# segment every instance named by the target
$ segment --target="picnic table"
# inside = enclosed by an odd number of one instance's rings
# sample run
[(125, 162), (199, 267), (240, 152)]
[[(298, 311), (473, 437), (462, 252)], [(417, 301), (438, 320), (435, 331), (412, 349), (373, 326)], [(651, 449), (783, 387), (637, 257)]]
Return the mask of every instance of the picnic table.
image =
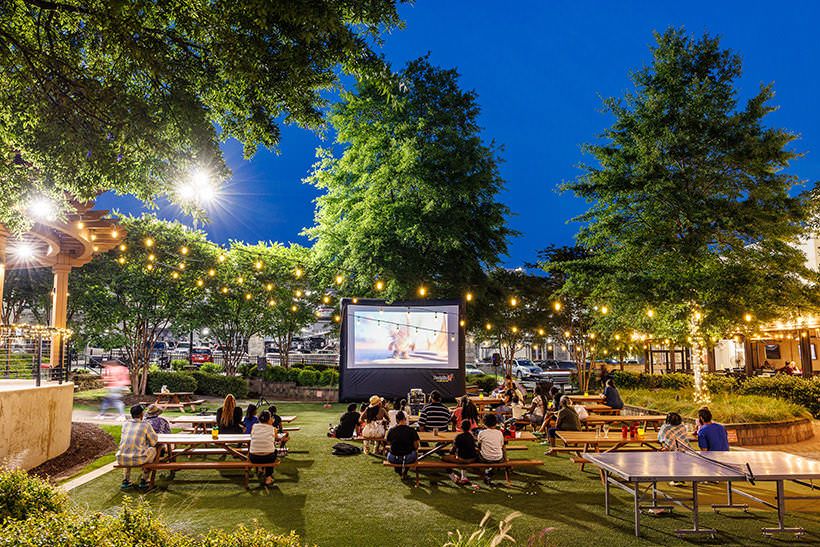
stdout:
[[(433, 431), (423, 431), (418, 433), (420, 442), (448, 444), (453, 443), (455, 439), (455, 437), (461, 433), (460, 431), (439, 431), (436, 436)], [(539, 440), (533, 433), (526, 431), (517, 431), (514, 439), (512, 438), (506, 439), (509, 441), (535, 441)]]
[(589, 403), (581, 405), (586, 409), (588, 413), (592, 413), (604, 415), (605, 414), (612, 414), (616, 415), (621, 413), (621, 409), (616, 409), (611, 407), (604, 404), (596, 403)]
[(568, 395), (571, 402), (575, 404), (596, 403), (602, 403), (606, 400), (603, 395), (596, 395)]
[[(231, 455), (244, 460), (248, 460), (247, 451), (243, 450), (237, 450), (236, 446), (249, 445), (250, 441), (250, 435), (242, 434), (219, 434), (215, 440), (211, 434), (188, 434), (177, 433), (173, 434), (158, 434), (157, 446), (163, 445), (167, 449), (163, 455), (157, 458), (158, 462), (167, 462), (174, 461), (180, 456), (197, 454), (196, 450), (200, 448), (208, 448), (216, 449), (226, 455)], [(177, 448), (182, 445), (185, 448)]]
[(624, 438), (620, 430), (609, 431), (607, 435), (593, 431), (565, 431), (557, 430), (556, 435), (568, 446), (580, 446), (582, 452), (601, 452), (601, 447), (605, 448), (603, 452), (610, 452), (619, 450), (625, 447), (645, 447), (651, 450), (656, 450), (661, 446), (657, 436), (657, 432), (646, 432), (641, 436), (632, 437), (628, 435)]
[[(194, 415), (192, 416), (181, 416), (170, 418), (169, 421), (172, 424), (192, 424), (195, 433), (206, 433), (208, 430), (208, 426), (213, 426), (216, 422), (216, 415)], [(280, 416), (283, 423), (290, 423), (296, 420), (296, 415), (291, 416)]]
[(162, 392), (157, 394), (157, 399), (155, 404), (165, 410), (169, 408), (176, 408), (182, 412), (185, 412), (185, 406), (190, 406), (192, 411), (196, 411), (198, 405), (202, 405), (205, 401), (201, 399), (199, 400), (192, 400), (193, 392)]
[(660, 424), (664, 423), (666, 419), (666, 415), (610, 415), (590, 414), (587, 418), (580, 421), (587, 427), (608, 424), (621, 424), (630, 425), (634, 423), (639, 422), (650, 425), (657, 431)]

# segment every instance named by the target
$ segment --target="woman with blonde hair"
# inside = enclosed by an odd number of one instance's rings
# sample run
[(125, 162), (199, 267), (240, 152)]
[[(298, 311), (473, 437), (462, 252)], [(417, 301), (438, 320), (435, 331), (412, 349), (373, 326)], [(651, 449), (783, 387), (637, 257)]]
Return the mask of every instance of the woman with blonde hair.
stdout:
[(220, 433), (231, 434), (242, 434), (244, 431), (242, 416), (242, 410), (236, 404), (235, 398), (232, 394), (228, 394), (225, 398), (222, 408), (217, 409), (216, 418), (216, 424)]

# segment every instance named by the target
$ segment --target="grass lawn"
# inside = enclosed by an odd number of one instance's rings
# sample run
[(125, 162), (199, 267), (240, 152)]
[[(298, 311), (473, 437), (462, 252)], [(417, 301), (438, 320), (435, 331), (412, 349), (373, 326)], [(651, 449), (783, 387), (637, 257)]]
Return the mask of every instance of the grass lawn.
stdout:
[[(181, 471), (172, 482), (164, 471), (158, 474), (157, 490), (142, 496), (171, 527), (192, 534), (257, 520), (262, 527), (281, 532), (295, 531), (308, 543), (324, 546), (348, 546), (441, 545), (447, 541), (447, 532), (459, 529), (469, 535), (488, 510), (494, 523), (516, 510), (523, 514), (514, 520), (510, 534), (521, 544), (548, 526), (557, 528), (548, 535), (550, 545), (594, 545), (607, 547), (641, 545), (708, 543), (724, 545), (767, 545), (771, 543), (760, 534), (760, 526), (775, 526), (776, 513), (755, 509), (746, 515), (740, 512), (715, 515), (704, 506), (701, 518), (701, 526), (712, 526), (720, 530), (717, 541), (701, 538), (688, 541), (675, 538), (672, 530), (691, 526), (691, 514), (677, 509), (672, 516), (642, 517), (644, 538), (634, 538), (631, 496), (615, 490), (611, 517), (603, 515), (603, 488), (596, 472), (582, 472), (564, 456), (545, 457), (542, 446), (534, 444), (528, 451), (513, 452), (515, 458), (543, 458), (547, 464), (541, 469), (528, 468), (514, 473), (511, 488), (501, 478), (490, 488), (481, 483), (477, 490), (453, 484), (443, 473), (422, 475), (422, 485), (417, 489), (412, 481), (401, 482), (393, 471), (382, 466), (379, 458), (369, 456), (333, 457), (330, 453), (335, 440), (326, 437), (328, 423), (335, 422), (344, 409), (336, 404), (331, 411), (316, 403), (278, 403), (280, 414), (296, 414), (301, 431), (295, 432), (289, 445), (291, 452), (275, 472), (276, 484), (267, 489), (252, 481), (250, 490), (243, 489), (241, 473), (218, 474), (212, 471)], [(78, 507), (93, 511), (116, 512), (126, 495), (139, 496), (138, 491), (120, 492), (121, 473), (116, 470), (75, 489), (69, 494)], [(820, 544), (820, 512), (815, 501), (790, 501), (786, 525), (802, 524), (807, 530), (806, 544)], [(723, 501), (724, 485), (703, 486), (702, 504)], [(794, 536), (784, 536), (779, 542), (792, 541)], [(690, 491), (665, 487), (680, 494)]]

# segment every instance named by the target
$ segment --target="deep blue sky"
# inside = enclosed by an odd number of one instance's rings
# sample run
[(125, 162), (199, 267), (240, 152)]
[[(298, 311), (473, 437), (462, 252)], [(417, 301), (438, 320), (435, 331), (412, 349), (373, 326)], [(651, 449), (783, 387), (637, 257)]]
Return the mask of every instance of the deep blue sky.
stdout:
[[(760, 83), (774, 83), (779, 110), (768, 117), (768, 125), (785, 127), (801, 135), (794, 148), (807, 153), (790, 171), (811, 182), (820, 179), (820, 88), (820, 42), (816, 35), (820, 2), (635, 2), (573, 2), (571, 6), (554, 6), (552, 2), (510, 2), (505, 5), (490, 1), (418, 0), (416, 6), (406, 6), (400, 11), (407, 28), (387, 36), (384, 53), (395, 69), (430, 51), (433, 64), (459, 70), (462, 88), (477, 91), (485, 140), (505, 145), (501, 171), (508, 188), (499, 198), (512, 209), (511, 226), (523, 234), (511, 242), (506, 264), (513, 267), (534, 259), (536, 251), (550, 243), (571, 244), (578, 226), (566, 221), (586, 209), (583, 202), (571, 196), (556, 194), (556, 185), (579, 174), (576, 165), (584, 158), (579, 145), (592, 139), (613, 121), (601, 112), (601, 96), (619, 96), (630, 86), (629, 71), (647, 61), (653, 30), (661, 31), (671, 25), (683, 25), (689, 32), (722, 34), (722, 46), (737, 50), (743, 57), (742, 97), (747, 98), (756, 92)], [(224, 244), (230, 239), (308, 243), (298, 232), (312, 224), (316, 190), (302, 182), (315, 160), (315, 149), (321, 142), (317, 135), (295, 128), (284, 129), (279, 156), (261, 149), (251, 161), (243, 161), (240, 144), (228, 142), (223, 149), (234, 176), (207, 230), (214, 241)], [(142, 207), (136, 200), (105, 195), (98, 200), (98, 205), (136, 214)], [(159, 217), (174, 218), (178, 211), (167, 205), (158, 210)]]

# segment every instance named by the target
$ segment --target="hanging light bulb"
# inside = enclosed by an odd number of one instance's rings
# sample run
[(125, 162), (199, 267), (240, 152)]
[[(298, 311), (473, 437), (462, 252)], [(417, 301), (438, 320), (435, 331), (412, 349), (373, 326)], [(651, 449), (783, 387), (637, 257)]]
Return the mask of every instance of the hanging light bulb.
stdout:
[(297, 277), (301, 277), (303, 273), (301, 269), (299, 268), (298, 267), (295, 271), (295, 276)]
[(172, 275), (173, 278), (176, 279), (180, 276), (179, 275), (177, 272), (173, 272)]
[(745, 313), (745, 320), (746, 322), (750, 322), (752, 319), (752, 315), (747, 313), (746, 315)]
[(201, 280), (197, 280), (197, 286), (202, 287), (204, 283), (203, 280), (199, 279)]
[(125, 244), (121, 244), (119, 247), (119, 250), (123, 252), (126, 251), (127, 248)]
[(186, 255), (188, 254), (189, 250), (186, 246), (182, 246), (180, 250), (181, 254)]
[(185, 265), (184, 263), (179, 263), (179, 268), (182, 270), (184, 270), (186, 266)]
[(256, 269), (258, 270), (262, 269), (263, 265), (261, 261), (257, 261), (255, 264)]
[(486, 330), (491, 330), (492, 326), (491, 323), (487, 323), (485, 326)]
[(148, 270), (152, 270), (154, 265), (149, 263), (146, 267)]
[(268, 305), (270, 306), (274, 306), (275, 304), (275, 300), (269, 300)]
[(473, 297), (473, 294), (469, 292), (465, 294), (466, 301), (472, 301)]
[(340, 320), (340, 316), (339, 315), (335, 315), (334, 317), (334, 321), (337, 322), (341, 321)]
[(251, 293), (246, 293), (245, 298), (246, 300), (250, 300), (252, 297)]
[(511, 329), (513, 333), (517, 333), (518, 332), (518, 328), (515, 326), (514, 325)]
[(512, 306), (516, 306), (517, 304), (518, 303), (516, 298), (514, 297), (513, 296), (510, 300), (510, 305)]
[(328, 304), (330, 301), (330, 297), (328, 296), (324, 296), (323, 298), (323, 302), (326, 304)]
[(464, 327), (466, 323), (463, 319), (459, 321), (459, 325), (462, 327)]
[(649, 308), (646, 312), (647, 316), (651, 318), (654, 317), (654, 310), (650, 309)]
[(216, 273), (214, 269), (209, 269), (208, 274), (208, 275), (212, 277), (215, 276), (215, 272)]
[(564, 336), (568, 338), (571, 334), (570, 331), (565, 331), (564, 334)]
[(154, 242), (150, 237), (148, 238), (146, 238), (144, 242), (147, 247), (149, 247), (153, 246)]
[(125, 259), (124, 257), (120, 257), (118, 260), (121, 264), (125, 263)]
[(426, 288), (422, 286), (423, 287), (419, 287), (418, 292), (418, 293), (420, 296), (424, 296), (426, 293)]
[(242, 284), (244, 282), (244, 278), (240, 276), (236, 279), (237, 283)]
[(355, 304), (359, 301), (358, 300), (357, 298), (353, 298), (352, 301), (353, 304)]
[(378, 290), (382, 290), (383, 288), (383, 282), (380, 280), (376, 282), (376, 289)]
[(298, 298), (302, 296), (302, 291), (300, 290), (296, 290), (295, 292), (295, 296)]
[(539, 329), (538, 332), (539, 335), (542, 336), (544, 335), (545, 331), (543, 329)]
[(273, 287), (273, 285), (269, 283), (266, 286), (266, 290), (269, 291), (271, 291)]
[(224, 287), (223, 286), (222, 291), (223, 294), (227, 294), (229, 291), (228, 287)]
[(343, 278), (341, 275), (337, 275), (335, 278), (335, 280), (336, 284), (340, 284), (343, 282)]
[(298, 306), (294, 305), (291, 307), (291, 311), (295, 312), (297, 311), (297, 307)]
[(155, 260), (155, 256), (154, 254), (150, 254), (148, 257), (149, 262), (150, 261), (154, 261)]
[(560, 311), (562, 306), (562, 304), (558, 301), (557, 300), (554, 304), (554, 308), (556, 311)]
[(601, 307), (601, 313), (605, 315), (607, 314), (609, 310), (608, 307), (604, 305), (604, 306)]

